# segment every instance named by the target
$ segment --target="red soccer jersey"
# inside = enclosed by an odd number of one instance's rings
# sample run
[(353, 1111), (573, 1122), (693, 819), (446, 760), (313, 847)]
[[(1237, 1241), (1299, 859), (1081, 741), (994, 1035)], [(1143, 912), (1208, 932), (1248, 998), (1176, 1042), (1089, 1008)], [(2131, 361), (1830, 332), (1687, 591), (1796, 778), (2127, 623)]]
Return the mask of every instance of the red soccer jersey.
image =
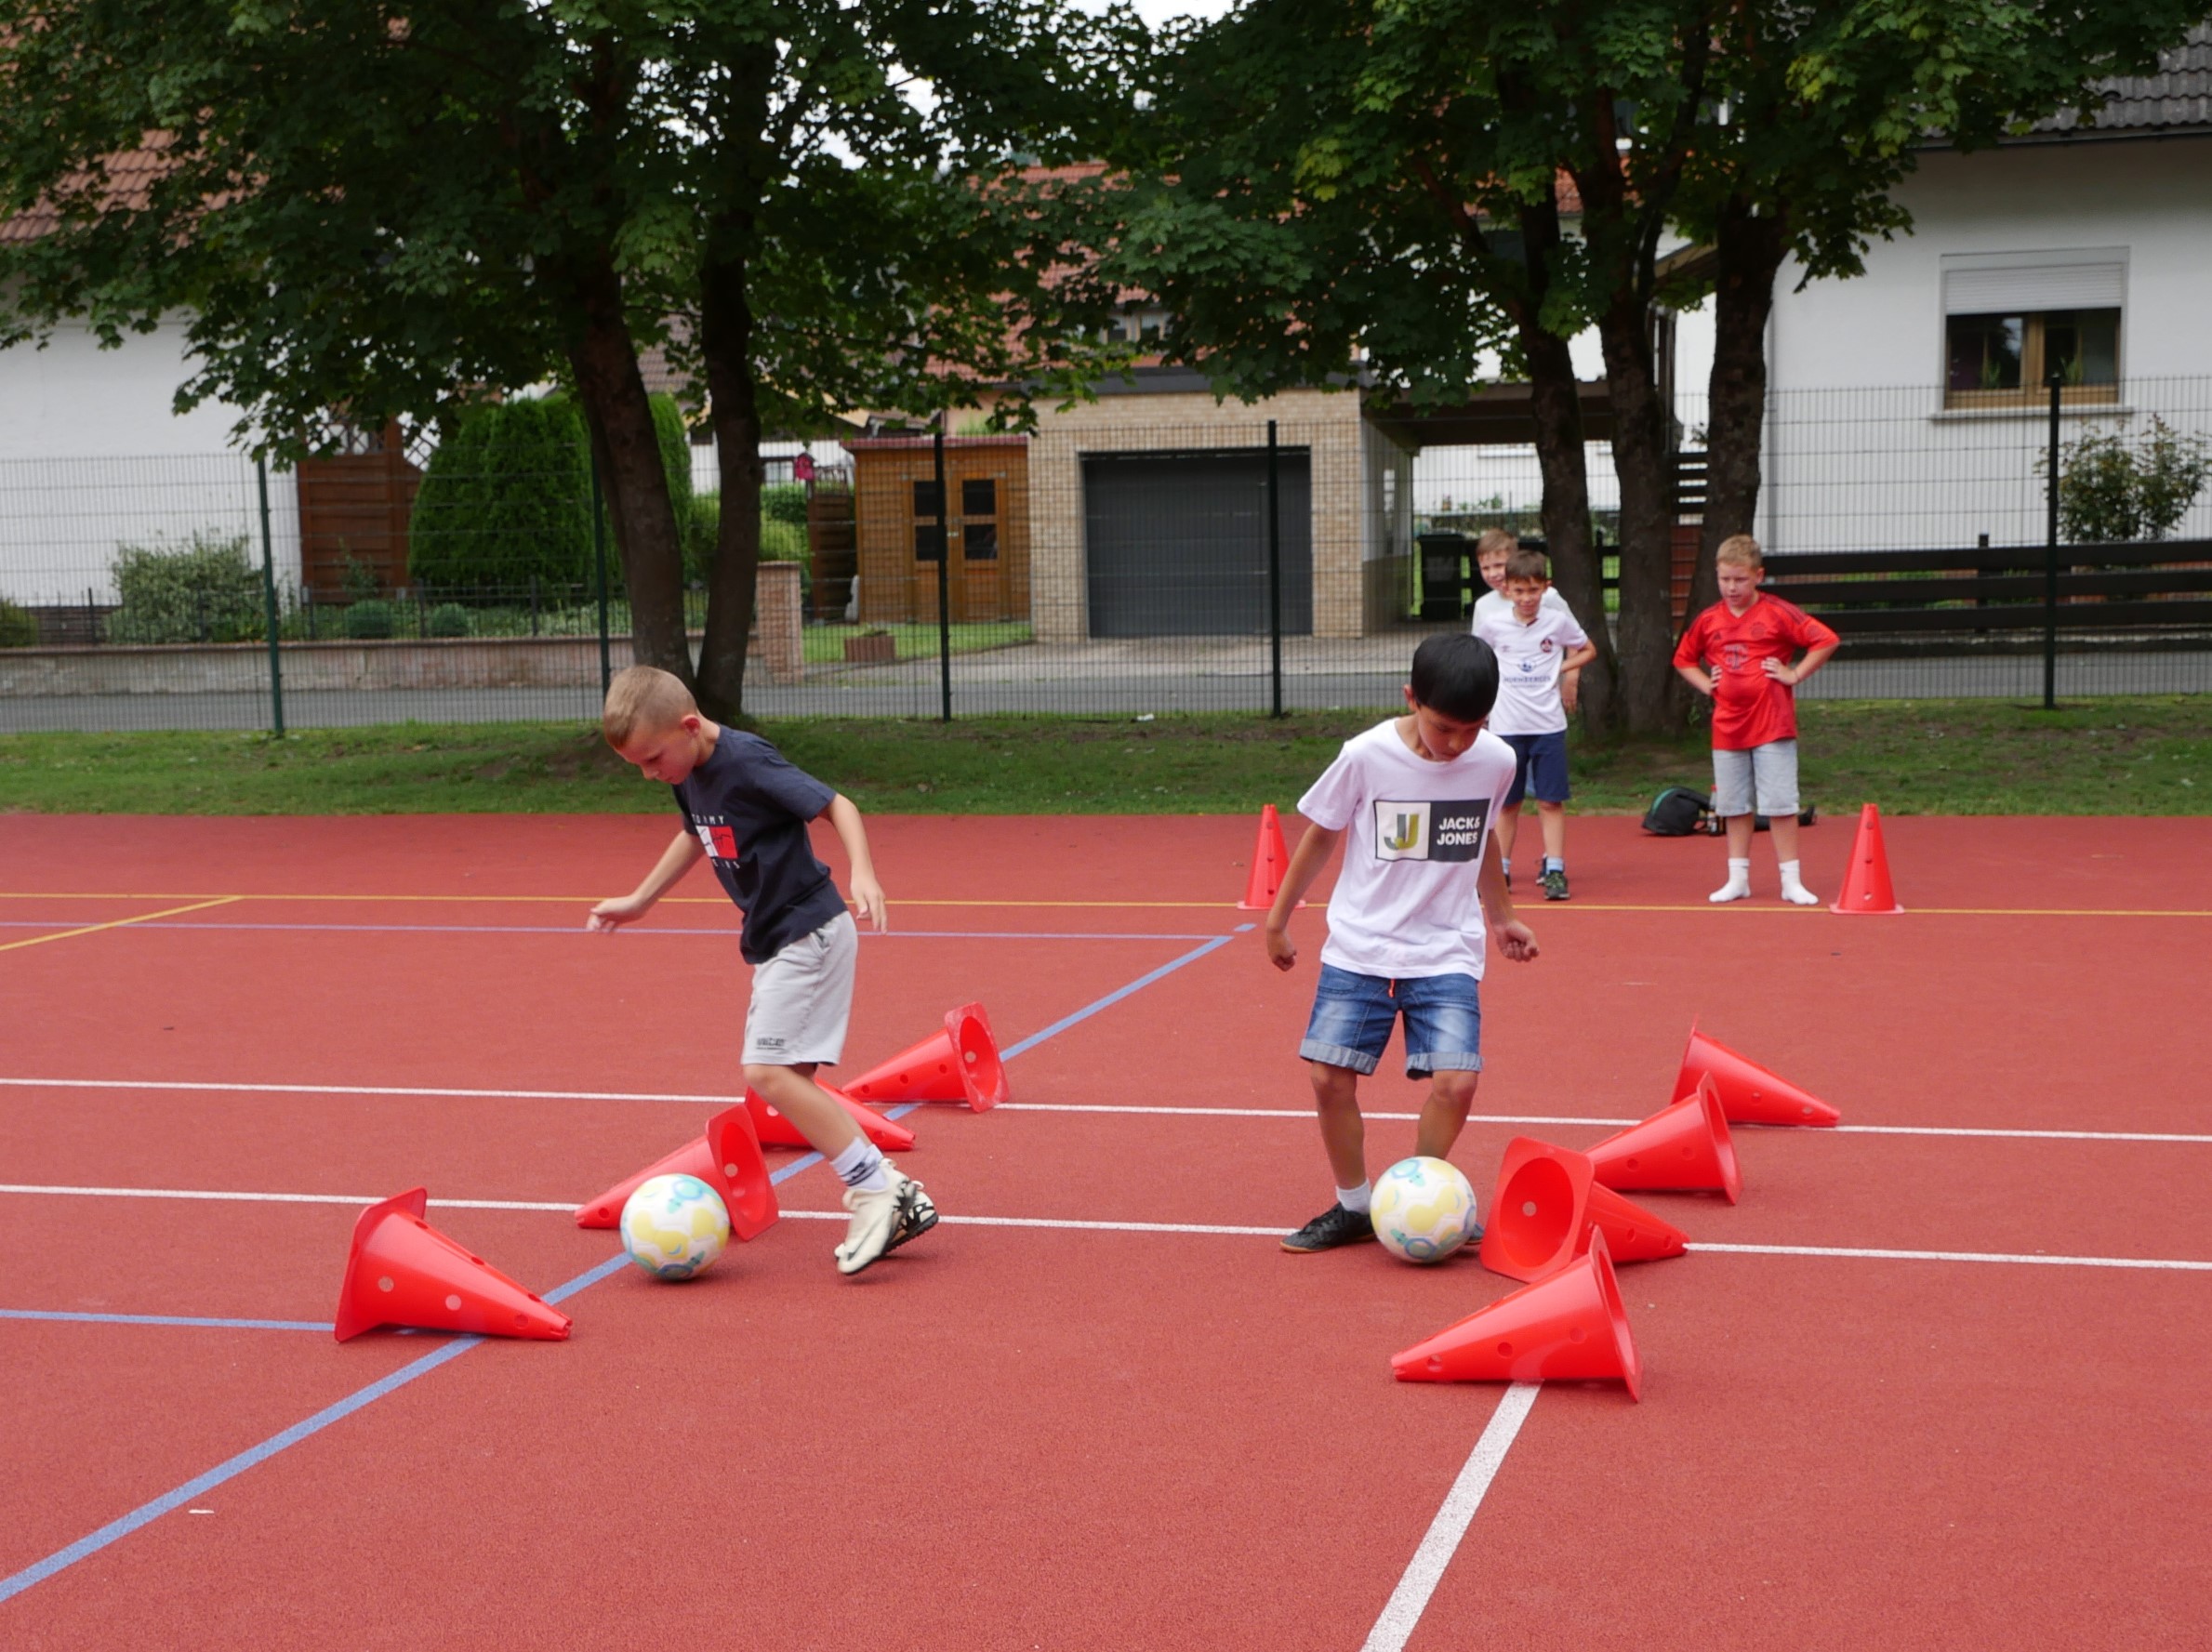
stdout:
[(1732, 614), (1725, 602), (1717, 602), (1697, 615), (1674, 654), (1676, 666), (1704, 665), (1714, 678), (1712, 744), (1715, 749), (1741, 750), (1797, 735), (1793, 687), (1766, 675), (1762, 662), (1770, 658), (1786, 663), (1798, 650), (1833, 645), (1839, 640), (1831, 628), (1786, 601), (1762, 591), (1742, 615)]

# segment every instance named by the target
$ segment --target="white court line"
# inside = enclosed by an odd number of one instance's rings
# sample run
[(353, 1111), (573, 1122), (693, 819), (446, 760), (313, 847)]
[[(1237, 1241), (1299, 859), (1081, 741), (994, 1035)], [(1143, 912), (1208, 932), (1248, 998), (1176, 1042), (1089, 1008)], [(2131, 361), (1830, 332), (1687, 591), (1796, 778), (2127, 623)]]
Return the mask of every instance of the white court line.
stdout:
[[(2203, 1272), (2212, 1272), (2212, 1261), (1953, 1251), (1889, 1249), (1692, 1242), (1687, 1248), (1693, 1252), (1905, 1261), (1920, 1261)], [(192, 1190), (49, 1184), (0, 1184), (0, 1195), (143, 1198), (239, 1202), (340, 1205), (361, 1208), (378, 1202), (381, 1196), (349, 1196), (219, 1190)], [(1290, 1224), (1256, 1225), (1145, 1222), (959, 1214), (942, 1215), (944, 1224), (1047, 1230), (1272, 1237), (1290, 1231)], [(570, 1214), (584, 1201), (559, 1202), (430, 1198), (431, 1207)], [(785, 1208), (782, 1215), (800, 1220), (844, 1221), (842, 1210)]]
[(1402, 1652), (1535, 1400), (1541, 1383), (1516, 1382), (1509, 1385), (1361, 1647), (1361, 1652)]
[[(570, 1090), (0, 1077), (0, 1087), (505, 1100), (594, 1101), (692, 1104), (726, 1107), (737, 1098), (730, 1094)], [(1808, 1135), (1853, 1133), (1994, 1139), (2059, 1140), (2212, 1145), (2212, 1133), (2142, 1132), (1993, 1128), (1844, 1125), (1803, 1131)], [(1231, 1117), (1279, 1120), (1311, 1120), (1311, 1109), (1210, 1107), (1160, 1104), (1093, 1104), (1008, 1102), (996, 1110), (1151, 1116)], [(1640, 1121), (1636, 1118), (1569, 1116), (1470, 1115), (1469, 1123), (1622, 1128)], [(1419, 1113), (1366, 1112), (1371, 1120), (1418, 1121)]]

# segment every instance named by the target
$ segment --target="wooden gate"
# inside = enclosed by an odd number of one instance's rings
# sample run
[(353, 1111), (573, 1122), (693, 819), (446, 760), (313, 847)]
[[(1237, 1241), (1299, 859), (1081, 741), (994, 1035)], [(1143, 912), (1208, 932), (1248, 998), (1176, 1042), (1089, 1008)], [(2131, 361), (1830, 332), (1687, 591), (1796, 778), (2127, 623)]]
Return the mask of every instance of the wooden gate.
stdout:
[(396, 422), (379, 432), (349, 432), (348, 452), (300, 461), (296, 473), (301, 532), (302, 581), (319, 601), (347, 598), (349, 567), (357, 565), (374, 579), (379, 591), (404, 588), (408, 582), (408, 524), (422, 473), (406, 457), (403, 435)]

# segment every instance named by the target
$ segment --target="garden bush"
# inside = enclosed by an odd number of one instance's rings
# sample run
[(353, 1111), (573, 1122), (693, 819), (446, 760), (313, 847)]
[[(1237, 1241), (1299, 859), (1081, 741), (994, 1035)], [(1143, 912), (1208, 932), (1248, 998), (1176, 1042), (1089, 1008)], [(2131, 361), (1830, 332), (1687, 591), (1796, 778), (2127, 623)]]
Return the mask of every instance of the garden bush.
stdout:
[[(410, 526), (409, 573), (416, 582), (441, 591), (470, 590), (490, 597), (529, 587), (532, 577), (553, 586), (593, 586), (596, 580), (589, 449), (583, 417), (572, 401), (560, 396), (484, 405), (471, 410), (431, 456), (415, 502)], [(686, 538), (692, 509), (689, 442), (682, 416), (672, 396), (652, 397), (656, 433), (682, 536)], [(620, 559), (608, 526), (609, 589), (620, 589)]]
[(343, 628), (347, 639), (360, 641), (391, 639), (398, 629), (399, 610), (395, 603), (379, 598), (353, 603), (345, 610)]
[(466, 638), (472, 634), (470, 611), (460, 603), (445, 602), (432, 608), (429, 613), (426, 628), (429, 637), (444, 639)]
[(762, 494), (762, 513), (765, 521), (795, 524), (803, 530), (807, 522), (807, 488), (802, 482), (764, 484)]
[(186, 545), (120, 546), (111, 569), (120, 603), (107, 622), (107, 641), (121, 644), (231, 642), (261, 637), (265, 619), (261, 575), (247, 556), (245, 537), (195, 533)]
[(2061, 457), (2059, 495), (2061, 531), (2071, 542), (2088, 543), (2161, 540), (2180, 522), (2212, 473), (2212, 443), (2202, 438), (2179, 434), (2153, 415), (2135, 443), (2113, 434), (2091, 434), (2066, 449)]
[(25, 609), (4, 599), (0, 599), (0, 648), (17, 648), (35, 645), (38, 640), (38, 628), (35, 617)]

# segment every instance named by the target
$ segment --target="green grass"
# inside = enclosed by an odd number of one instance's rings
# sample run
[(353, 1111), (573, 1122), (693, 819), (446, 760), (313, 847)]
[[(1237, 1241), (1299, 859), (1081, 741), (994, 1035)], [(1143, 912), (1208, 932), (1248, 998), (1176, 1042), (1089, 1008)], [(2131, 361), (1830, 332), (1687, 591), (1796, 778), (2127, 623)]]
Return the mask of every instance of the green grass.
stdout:
[[(809, 664), (842, 661), (844, 641), (869, 629), (883, 628), (893, 633), (897, 659), (937, 658), (940, 648), (939, 629), (934, 623), (899, 624), (880, 628), (843, 623), (806, 627), (802, 636), (804, 658)], [(1032, 629), (1027, 621), (955, 623), (949, 628), (951, 652), (957, 654), (1030, 641)]]
[[(0, 735), (0, 810), (234, 814), (485, 812), (666, 812), (668, 797), (608, 753), (595, 730), (563, 723), (318, 730), (285, 738), (208, 733)], [(804, 720), (759, 725), (797, 762), (874, 811), (921, 813), (1238, 813), (1294, 800), (1346, 736), (1372, 723), (1373, 713), (1329, 713), (1269, 720), (1249, 716), (1066, 719), (983, 718), (954, 722)], [(2077, 704), (2051, 714), (1994, 702), (1813, 703), (1799, 707), (1807, 799), (1839, 815), (1872, 799), (1891, 813), (2205, 813), (2212, 805), (2212, 696), (2116, 699)], [(1572, 746), (1577, 813), (1640, 813), (1663, 785), (1708, 786), (1710, 768), (1702, 737)]]

